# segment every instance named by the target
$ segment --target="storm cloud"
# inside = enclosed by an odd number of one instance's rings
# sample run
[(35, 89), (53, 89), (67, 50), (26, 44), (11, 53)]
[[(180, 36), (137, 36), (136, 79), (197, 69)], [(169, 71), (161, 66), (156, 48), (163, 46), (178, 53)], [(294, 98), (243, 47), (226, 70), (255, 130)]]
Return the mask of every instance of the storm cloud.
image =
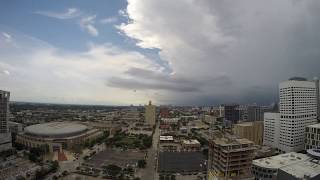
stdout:
[[(122, 24), (118, 27), (124, 35), (136, 40), (137, 46), (148, 49), (158, 49), (161, 59), (168, 62), (175, 76), (193, 82), (186, 83), (199, 90), (184, 93), (170, 92), (174, 88), (168, 88), (167, 97), (182, 103), (201, 104), (201, 99), (212, 99), (212, 103), (217, 99), (221, 101), (239, 101), (243, 103), (259, 102), (267, 104), (276, 100), (278, 83), (293, 76), (303, 76), (310, 79), (315, 76), (319, 76), (320, 58), (320, 2), (316, 0), (301, 1), (297, 0), (285, 0), (281, 1), (275, 0), (266, 1), (258, 0), (231, 1), (211, 0), (199, 1), (187, 0), (165, 0), (161, 1), (155, 0), (144, 1), (134, 0), (128, 0), (128, 7), (126, 8), (128, 23)], [(228, 77), (229, 83), (216, 84), (208, 79), (214, 79), (221, 76)], [(163, 81), (153, 81), (160, 84), (168, 79), (163, 77)]]

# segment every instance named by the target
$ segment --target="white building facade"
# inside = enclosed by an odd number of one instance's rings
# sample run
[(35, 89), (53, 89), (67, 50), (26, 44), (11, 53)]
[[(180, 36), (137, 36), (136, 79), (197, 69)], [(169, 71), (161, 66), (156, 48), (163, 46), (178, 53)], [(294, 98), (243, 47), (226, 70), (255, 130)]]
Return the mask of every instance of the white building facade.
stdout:
[(320, 124), (315, 124), (307, 126), (306, 131), (305, 150), (311, 149), (319, 149), (320, 147)]
[(317, 122), (317, 104), (316, 83), (314, 82), (299, 78), (286, 81), (279, 84), (280, 108), (280, 126), (279, 145), (279, 149), (285, 152), (300, 151), (304, 149), (306, 127), (309, 125), (316, 124)]
[(280, 125), (280, 113), (276, 113), (269, 112), (265, 113), (264, 114), (264, 128), (263, 141), (263, 145), (266, 145), (274, 148), (278, 148), (279, 144)]

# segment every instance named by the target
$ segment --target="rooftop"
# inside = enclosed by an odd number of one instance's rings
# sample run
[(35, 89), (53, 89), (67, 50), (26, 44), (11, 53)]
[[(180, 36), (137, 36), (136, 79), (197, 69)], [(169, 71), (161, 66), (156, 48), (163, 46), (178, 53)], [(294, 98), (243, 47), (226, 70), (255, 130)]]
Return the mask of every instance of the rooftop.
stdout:
[(88, 130), (87, 126), (80, 124), (72, 122), (51, 122), (49, 123), (45, 123), (33, 125), (29, 126), (25, 128), (25, 133), (30, 135), (47, 137), (54, 138), (64, 137), (73, 136), (80, 134), (87, 131)]
[(198, 140), (194, 139), (192, 140), (183, 140), (183, 143), (186, 144), (200, 144), (200, 142)]
[(319, 160), (312, 159), (314, 160), (307, 160), (296, 163), (283, 167), (279, 168), (283, 171), (297, 178), (298, 179), (302, 179), (306, 177), (307, 176), (310, 178), (312, 178), (320, 174), (320, 167)]
[(265, 158), (264, 158), (253, 160), (253, 164), (257, 166), (267, 168), (274, 169), (278, 169), (285, 166), (291, 165), (291, 164), (304, 161), (310, 158), (310, 157), (305, 154), (293, 152), (289, 152), (291, 153), (282, 154)]
[(320, 128), (320, 123), (316, 124), (315, 124), (307, 126), (307, 127), (314, 128)]
[(173, 141), (173, 136), (160, 136), (160, 141)]
[(247, 139), (243, 138), (235, 138), (225, 137), (223, 138), (219, 138), (214, 140), (213, 139), (214, 143), (224, 146), (234, 145), (249, 144), (253, 144), (253, 142)]

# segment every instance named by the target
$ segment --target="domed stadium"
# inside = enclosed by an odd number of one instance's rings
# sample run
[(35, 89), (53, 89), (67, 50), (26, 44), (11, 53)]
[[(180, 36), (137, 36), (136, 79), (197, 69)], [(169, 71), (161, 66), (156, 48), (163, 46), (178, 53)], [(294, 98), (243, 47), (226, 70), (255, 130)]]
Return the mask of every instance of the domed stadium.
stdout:
[(43, 147), (45, 144), (50, 152), (57, 151), (62, 151), (62, 149), (70, 149), (76, 146), (95, 139), (103, 135), (103, 133), (97, 129), (91, 129), (85, 125), (73, 122), (48, 122), (50, 123), (45, 123), (33, 125), (29, 126), (24, 129), (24, 132), (17, 135), (17, 142), (24, 145), (29, 148), (36, 147)]
[(25, 134), (31, 135), (34, 136), (50, 138), (62, 138), (79, 135), (79, 134), (84, 133), (88, 130), (87, 126), (80, 124), (69, 122), (54, 122), (52, 123), (48, 123), (32, 125), (25, 128)]

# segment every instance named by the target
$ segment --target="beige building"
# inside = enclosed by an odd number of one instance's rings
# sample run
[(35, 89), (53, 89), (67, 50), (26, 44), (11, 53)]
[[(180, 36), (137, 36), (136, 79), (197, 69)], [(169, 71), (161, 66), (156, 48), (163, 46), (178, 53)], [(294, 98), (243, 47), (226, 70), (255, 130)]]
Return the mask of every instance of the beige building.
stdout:
[(255, 150), (253, 142), (247, 139), (242, 139), (231, 137), (225, 137), (223, 138), (216, 139), (209, 142), (209, 147), (208, 170), (208, 180), (235, 180), (252, 178), (251, 169), (252, 162), (254, 155), (254, 150)]
[(254, 142), (257, 145), (262, 145), (263, 143), (263, 121), (256, 121), (252, 122), (247, 122), (241, 123), (234, 125), (233, 131), (235, 134), (241, 138), (245, 138), (250, 140)]
[(191, 139), (193, 140), (182, 140), (181, 147), (181, 151), (200, 151), (201, 149), (201, 145), (199, 141), (195, 139)]
[(156, 115), (156, 107), (154, 104), (153, 106), (150, 100), (148, 105), (145, 105), (145, 122), (151, 125), (155, 125)]

